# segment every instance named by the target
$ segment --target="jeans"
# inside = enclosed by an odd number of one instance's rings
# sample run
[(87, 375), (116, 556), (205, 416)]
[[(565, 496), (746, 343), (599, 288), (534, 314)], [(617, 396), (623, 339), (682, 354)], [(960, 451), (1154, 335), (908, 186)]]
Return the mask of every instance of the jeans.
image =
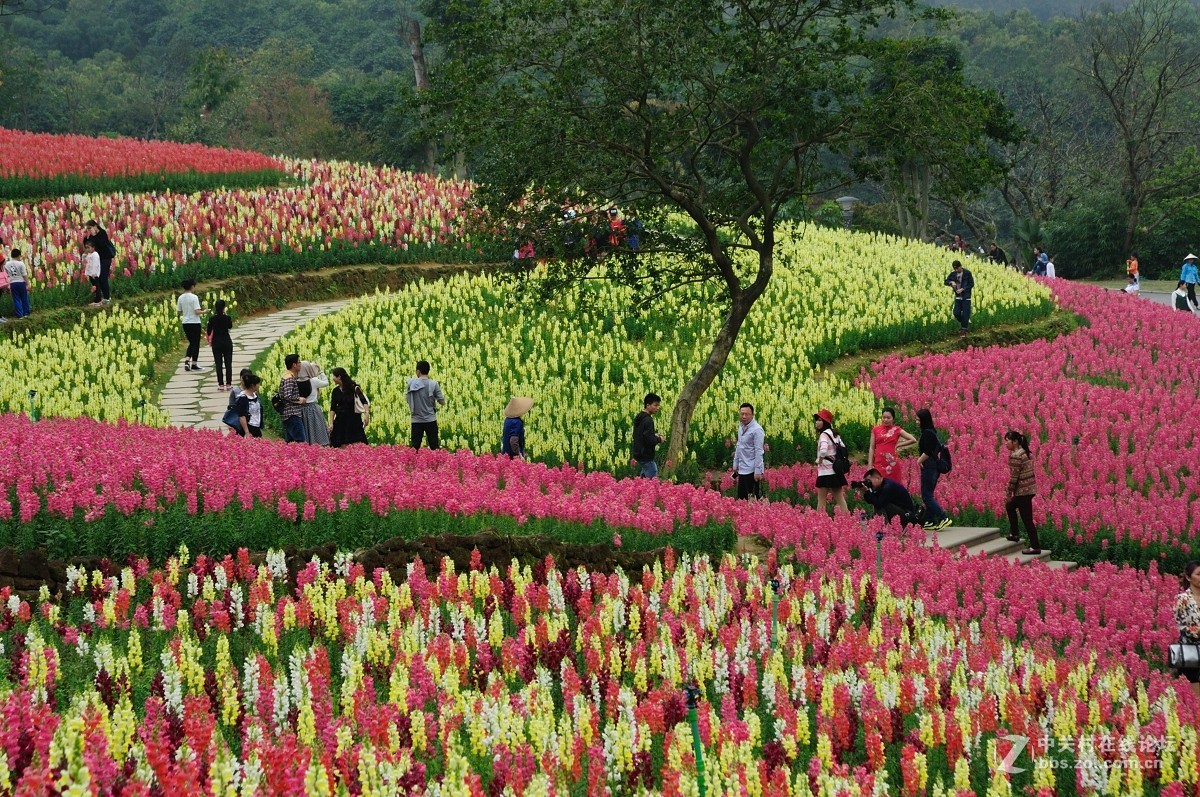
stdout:
[(110, 299), (110, 277), (112, 260), (101, 260), (100, 276), (97, 279), (96, 288), (97, 286), (96, 299), (99, 300), (102, 298), (106, 301)]
[(921, 495), (926, 511), (926, 521), (939, 522), (947, 517), (946, 513), (934, 497), (934, 490), (941, 474), (937, 470), (935, 461), (931, 460), (921, 467), (920, 478)]
[(1022, 495), (1009, 498), (1005, 505), (1010, 527), (1010, 536), (1018, 537), (1018, 512), (1026, 528), (1029, 538), (1031, 548), (1041, 549), (1036, 527), (1034, 523), (1032, 505), (1034, 495)]
[(955, 299), (953, 307), (953, 316), (960, 324), (962, 330), (965, 331), (969, 329), (969, 321), (971, 313), (971, 299)]
[(415, 449), (419, 449), (422, 441), (422, 436), (426, 439), (430, 450), (438, 450), (440, 446), (439, 444), (438, 427), (436, 420), (431, 422), (413, 422), (411, 425), (411, 431), (410, 444)]
[(219, 343), (212, 343), (211, 348), (219, 385), (232, 385), (232, 367), (233, 345), (231, 340)]
[(282, 419), (282, 425), (286, 442), (297, 442), (302, 443), (306, 442), (305, 431), (301, 415), (297, 415)]
[(200, 347), (201, 329), (201, 324), (182, 324), (183, 329), (188, 341), (188, 345), (185, 356), (186, 359), (193, 364), (197, 364)]
[(638, 476), (646, 478), (656, 478), (658, 475), (658, 467), (656, 461), (652, 459), (648, 461), (639, 463), (640, 468)]
[(13, 301), (14, 307), (14, 311), (16, 318), (21, 318), (30, 315), (31, 311), (26, 282), (10, 282), (9, 287)]

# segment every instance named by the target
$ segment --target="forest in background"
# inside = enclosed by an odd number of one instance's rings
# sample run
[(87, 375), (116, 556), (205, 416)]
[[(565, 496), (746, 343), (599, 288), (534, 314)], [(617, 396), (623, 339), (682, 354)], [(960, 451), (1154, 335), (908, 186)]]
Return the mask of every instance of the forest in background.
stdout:
[[(1194, 0), (1138, 0), (1132, 10), (1056, 0), (960, 0), (944, 19), (897, 25), (889, 35), (920, 40), (920, 45), (897, 49), (891, 74), (873, 84), (882, 99), (878, 139), (849, 154), (851, 176), (823, 199), (849, 192), (861, 198), (852, 225), (929, 239), (942, 229), (961, 234), (975, 247), (996, 239), (1012, 255), (1038, 244), (1050, 250), (1062, 276), (1117, 273), (1130, 249), (1140, 253), (1144, 272), (1172, 274), (1185, 251), (1200, 246), (1200, 129), (1195, 115), (1200, 92), (1200, 17)], [(430, 25), (429, 7), (390, 0), (208, 0), (44, 0), (36, 12), (0, 16), (0, 126), (33, 130), (194, 141), (296, 156), (351, 159), (424, 170), (433, 161), (446, 173), (470, 166), (430, 142), (422, 126), (410, 34)], [(955, 136), (974, 124), (992, 138), (988, 158), (964, 158)], [(423, 40), (420, 50), (437, 80), (439, 48)], [(979, 88), (1002, 98), (1003, 108), (979, 110)], [(947, 73), (963, 78), (944, 89)]]

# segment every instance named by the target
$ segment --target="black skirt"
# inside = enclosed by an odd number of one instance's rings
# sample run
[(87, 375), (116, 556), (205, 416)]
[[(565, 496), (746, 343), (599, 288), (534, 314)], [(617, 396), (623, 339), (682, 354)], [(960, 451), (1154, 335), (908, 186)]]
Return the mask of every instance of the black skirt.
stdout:
[(816, 482), (816, 488), (829, 489), (839, 488), (847, 486), (847, 482), (844, 475), (834, 473), (829, 475), (818, 475)]

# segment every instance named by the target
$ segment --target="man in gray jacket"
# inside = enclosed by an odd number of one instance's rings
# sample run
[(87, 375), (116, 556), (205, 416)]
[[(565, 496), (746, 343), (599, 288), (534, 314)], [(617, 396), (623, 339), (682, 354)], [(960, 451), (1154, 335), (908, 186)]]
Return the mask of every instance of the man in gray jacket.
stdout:
[(436, 451), (439, 447), (438, 426), (436, 418), (437, 405), (446, 405), (446, 399), (438, 382), (429, 378), (430, 364), (423, 359), (416, 364), (416, 377), (408, 379), (406, 398), (411, 411), (411, 446), (419, 450), (423, 435), (427, 438), (429, 448)]

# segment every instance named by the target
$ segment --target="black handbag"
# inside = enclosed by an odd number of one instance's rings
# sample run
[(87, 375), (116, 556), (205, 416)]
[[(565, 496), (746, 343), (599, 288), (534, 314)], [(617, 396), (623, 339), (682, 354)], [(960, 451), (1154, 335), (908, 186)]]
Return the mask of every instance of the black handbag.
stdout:
[(1178, 672), (1187, 672), (1200, 670), (1200, 644), (1179, 642), (1169, 645), (1167, 661), (1169, 667)]

